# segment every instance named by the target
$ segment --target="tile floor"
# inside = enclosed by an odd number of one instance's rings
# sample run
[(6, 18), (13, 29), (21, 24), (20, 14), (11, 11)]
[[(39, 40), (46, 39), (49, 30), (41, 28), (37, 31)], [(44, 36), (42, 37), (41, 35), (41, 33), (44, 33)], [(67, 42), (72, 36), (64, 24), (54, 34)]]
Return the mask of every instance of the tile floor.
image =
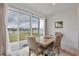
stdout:
[[(61, 51), (59, 56), (68, 56), (70, 55)], [(26, 56), (29, 56), (29, 49), (28, 46), (26, 50), (27, 52)], [(35, 56), (33, 53), (30, 55)], [(41, 55), (39, 56), (43, 56), (45, 55)], [(56, 56), (58, 56), (57, 54)]]
[[(28, 46), (24, 48), (17, 51), (11, 53), (12, 56), (29, 56), (29, 47)], [(60, 54), (61, 55), (55, 55), (58, 56), (70, 56), (70, 55), (61, 51)], [(35, 56), (36, 55), (32, 53), (31, 56)], [(38, 55), (41, 56), (45, 56), (43, 55)]]

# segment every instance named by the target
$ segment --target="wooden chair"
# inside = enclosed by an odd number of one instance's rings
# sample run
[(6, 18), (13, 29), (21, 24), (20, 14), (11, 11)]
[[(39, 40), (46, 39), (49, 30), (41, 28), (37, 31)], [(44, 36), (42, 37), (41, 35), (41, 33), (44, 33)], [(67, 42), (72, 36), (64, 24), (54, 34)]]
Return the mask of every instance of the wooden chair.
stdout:
[(37, 46), (35, 37), (28, 37), (28, 41), (29, 51), (29, 57), (31, 54), (31, 52), (35, 53), (35, 55), (39, 55), (43, 53), (43, 50), (41, 49), (42, 48)]
[(62, 39), (63, 33), (59, 32), (55, 32), (55, 36), (61, 36)]
[(62, 35), (58, 34), (57, 36), (56, 34), (56, 38), (53, 46), (53, 50), (55, 54), (58, 53), (56, 54), (60, 54), (61, 44)]

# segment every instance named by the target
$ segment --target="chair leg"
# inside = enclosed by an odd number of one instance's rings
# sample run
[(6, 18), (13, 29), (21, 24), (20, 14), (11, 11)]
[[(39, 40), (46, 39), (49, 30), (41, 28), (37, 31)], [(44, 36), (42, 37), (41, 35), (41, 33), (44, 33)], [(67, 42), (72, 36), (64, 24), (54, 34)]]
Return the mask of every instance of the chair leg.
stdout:
[(29, 57), (31, 54), (31, 50), (29, 48)]
[(60, 53), (60, 47), (58, 47), (58, 56)]
[(55, 54), (59, 55), (60, 53), (59, 48), (57, 47), (55, 48), (54, 49), (54, 54), (57, 55)]
[(58, 46), (58, 56), (60, 54), (60, 50)]
[(54, 47), (53, 50), (52, 50), (54, 54), (55, 56), (56, 54), (55, 48)]

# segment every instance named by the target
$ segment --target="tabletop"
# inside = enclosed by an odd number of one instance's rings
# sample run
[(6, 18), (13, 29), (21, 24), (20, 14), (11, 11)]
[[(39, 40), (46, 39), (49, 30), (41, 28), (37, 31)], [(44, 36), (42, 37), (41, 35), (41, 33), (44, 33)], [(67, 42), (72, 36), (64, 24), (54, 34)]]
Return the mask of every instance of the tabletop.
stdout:
[(50, 44), (55, 41), (55, 38), (54, 37), (50, 39), (39, 39), (41, 40), (37, 43), (39, 43), (44, 47), (48, 46)]

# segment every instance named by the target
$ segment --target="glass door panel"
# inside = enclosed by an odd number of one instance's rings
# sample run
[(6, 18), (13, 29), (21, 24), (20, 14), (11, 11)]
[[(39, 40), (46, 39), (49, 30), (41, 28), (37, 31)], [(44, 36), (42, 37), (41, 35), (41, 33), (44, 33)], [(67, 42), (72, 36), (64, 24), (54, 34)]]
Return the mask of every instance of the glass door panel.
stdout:
[(18, 31), (16, 30), (18, 30), (17, 17), (17, 13), (13, 11), (9, 10), (8, 19), (8, 29), (9, 41), (11, 50), (13, 51), (19, 48), (17, 47), (18, 45), (17, 40), (18, 42), (18, 38), (17, 34), (18, 36)]
[(38, 37), (39, 35), (39, 19), (35, 17), (32, 17), (31, 19), (32, 23), (31, 21), (32, 27), (32, 36)]
[(19, 44), (20, 48), (21, 48), (27, 45), (26, 41), (28, 40), (26, 40), (28, 36), (30, 36), (31, 31), (30, 30), (30, 16), (24, 14), (20, 14), (19, 17)]

